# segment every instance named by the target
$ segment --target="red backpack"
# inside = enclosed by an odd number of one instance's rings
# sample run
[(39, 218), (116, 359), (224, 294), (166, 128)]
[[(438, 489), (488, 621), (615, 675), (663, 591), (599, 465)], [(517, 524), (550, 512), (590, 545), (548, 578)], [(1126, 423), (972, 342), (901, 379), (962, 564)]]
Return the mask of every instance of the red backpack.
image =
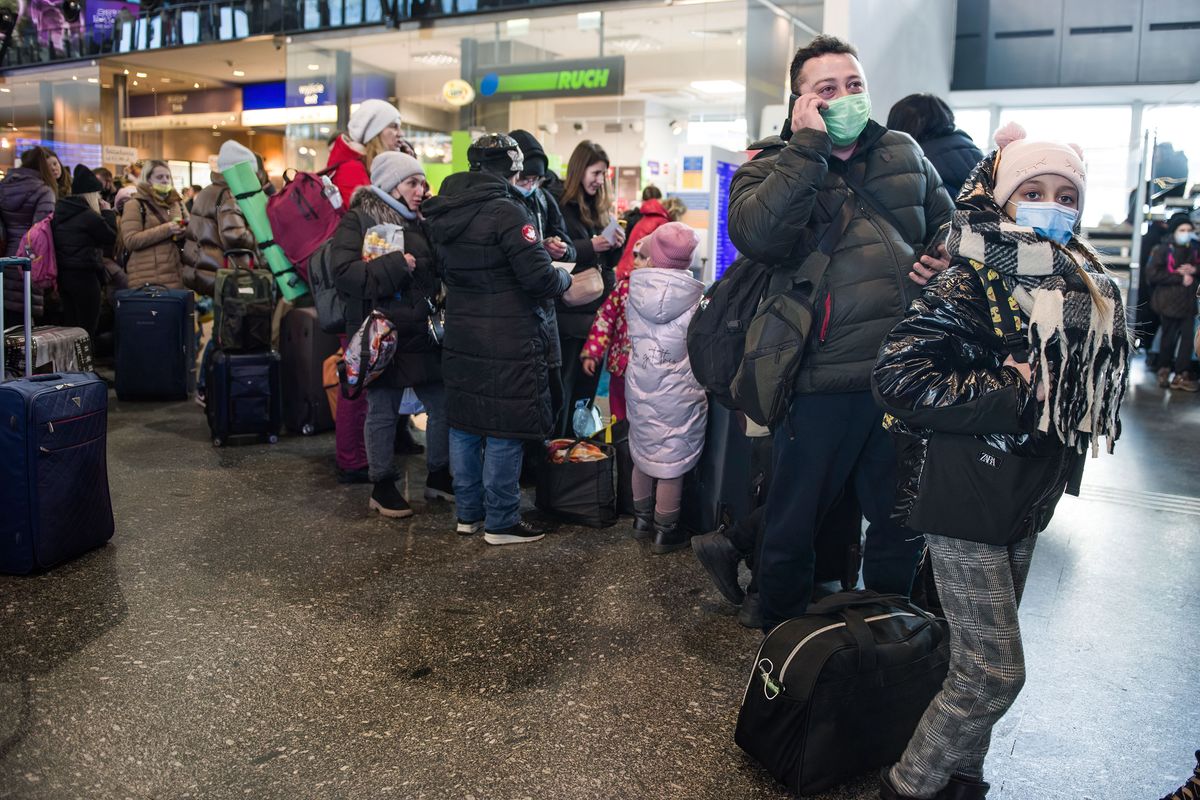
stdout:
[(53, 212), (41, 220), (35, 222), (21, 239), (18, 252), (24, 253), (31, 261), (31, 279), (34, 286), (45, 289), (55, 287), (57, 282), (57, 264), (52, 229)]
[(331, 237), (345, 211), (342, 202), (340, 192), (330, 179), (336, 168), (316, 173), (289, 171), (295, 174), (288, 178), (288, 170), (284, 174), (285, 184), (281, 191), (268, 199), (267, 214), (275, 240), (291, 263), (295, 265), (304, 280), (308, 281), (308, 262), (313, 253)]

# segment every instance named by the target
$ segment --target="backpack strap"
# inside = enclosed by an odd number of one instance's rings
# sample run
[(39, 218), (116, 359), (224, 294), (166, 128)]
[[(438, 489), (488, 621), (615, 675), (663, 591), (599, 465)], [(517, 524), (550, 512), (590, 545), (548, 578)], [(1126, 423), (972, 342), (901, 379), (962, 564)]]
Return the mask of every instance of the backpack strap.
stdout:
[(979, 262), (967, 259), (983, 285), (995, 334), (1002, 340), (1005, 350), (1017, 361), (1023, 363), (1028, 361), (1029, 349), (1024, 320), (1021, 315), (1019, 305), (1001, 278), (999, 273)]
[(904, 228), (894, 213), (880, 202), (865, 186), (861, 181), (851, 175), (848, 169), (838, 174), (842, 179), (866, 206), (892, 226), (904, 241), (908, 241)]

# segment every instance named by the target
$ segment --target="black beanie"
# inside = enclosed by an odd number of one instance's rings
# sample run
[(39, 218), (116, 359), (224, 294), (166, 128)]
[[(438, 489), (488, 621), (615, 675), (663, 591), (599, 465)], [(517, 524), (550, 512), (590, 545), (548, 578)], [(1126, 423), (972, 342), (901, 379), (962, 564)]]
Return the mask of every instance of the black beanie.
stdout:
[(1167, 222), (1167, 231), (1168, 235), (1172, 235), (1178, 227), (1184, 224), (1192, 224), (1192, 220), (1188, 213), (1184, 212), (1179, 212), (1172, 215)]
[(103, 191), (103, 185), (95, 176), (91, 169), (82, 164), (77, 164), (74, 169), (72, 179), (71, 191), (72, 195), (82, 195), (92, 193), (97, 193)]

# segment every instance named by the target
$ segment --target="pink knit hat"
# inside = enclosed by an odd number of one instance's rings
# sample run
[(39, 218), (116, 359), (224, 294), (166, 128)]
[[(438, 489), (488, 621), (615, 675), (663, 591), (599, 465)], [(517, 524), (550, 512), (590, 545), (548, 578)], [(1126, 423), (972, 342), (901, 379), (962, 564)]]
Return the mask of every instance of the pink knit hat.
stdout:
[(687, 270), (691, 266), (693, 254), (699, 242), (698, 236), (692, 228), (680, 222), (668, 222), (641, 240), (641, 253), (649, 258), (652, 266), (658, 268)]
[(1039, 175), (1051, 174), (1059, 176), (1073, 183), (1079, 192), (1079, 206), (1082, 207), (1087, 184), (1086, 170), (1079, 145), (1027, 140), (1025, 128), (1012, 121), (995, 132), (994, 137), (999, 153), (994, 182), (994, 197), (997, 205), (1003, 207), (1023, 182)]

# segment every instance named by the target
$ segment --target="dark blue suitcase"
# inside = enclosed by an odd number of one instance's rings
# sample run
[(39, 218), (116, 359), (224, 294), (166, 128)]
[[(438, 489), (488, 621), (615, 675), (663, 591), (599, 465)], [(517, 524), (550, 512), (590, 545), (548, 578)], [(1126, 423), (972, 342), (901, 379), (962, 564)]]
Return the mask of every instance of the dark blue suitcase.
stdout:
[(144, 286), (140, 288), (120, 291), (115, 294), (116, 395), (121, 400), (142, 399), (178, 400), (187, 398), (193, 383), (195, 356), (194, 295), (190, 290), (173, 290), (155, 286)]
[[(0, 382), (0, 573), (23, 574), (50, 567), (104, 544), (113, 536), (114, 526), (107, 471), (106, 442), (108, 388), (94, 373), (54, 373)], [(26, 309), (29, 303), (28, 259), (2, 259), (0, 265), (20, 265), (25, 271)], [(30, 321), (26, 314), (27, 342)]]
[(281, 362), (279, 353), (272, 351), (257, 353), (232, 353), (218, 350), (213, 353), (207, 376), (206, 411), (214, 446), (222, 446), (233, 436), (255, 436), (272, 443), (276, 442), (282, 426)]

